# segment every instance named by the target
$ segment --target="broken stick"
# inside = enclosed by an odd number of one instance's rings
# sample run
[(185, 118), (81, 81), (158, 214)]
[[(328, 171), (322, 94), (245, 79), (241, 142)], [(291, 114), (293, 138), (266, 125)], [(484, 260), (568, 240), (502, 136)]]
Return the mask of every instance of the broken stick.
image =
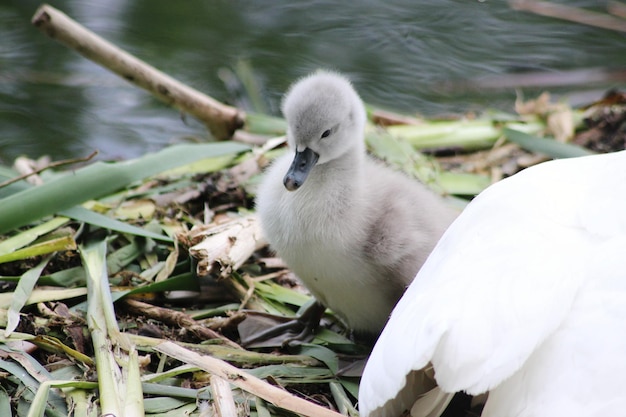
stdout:
[(196, 366), (212, 375), (216, 375), (245, 391), (253, 394), (279, 407), (307, 417), (345, 417), (334, 411), (293, 395), (256, 377), (221, 360), (207, 355), (202, 355), (171, 342), (167, 341), (154, 346), (154, 350), (165, 354), (182, 362)]
[(225, 105), (202, 93), (184, 84), (124, 51), (87, 29), (60, 11), (48, 5), (41, 5), (32, 18), (32, 23), (50, 37), (75, 50), (87, 58), (105, 67), (129, 81), (150, 92), (159, 99), (197, 118), (206, 125), (214, 137), (218, 139), (229, 139), (237, 129), (243, 126), (244, 114), (236, 108)]

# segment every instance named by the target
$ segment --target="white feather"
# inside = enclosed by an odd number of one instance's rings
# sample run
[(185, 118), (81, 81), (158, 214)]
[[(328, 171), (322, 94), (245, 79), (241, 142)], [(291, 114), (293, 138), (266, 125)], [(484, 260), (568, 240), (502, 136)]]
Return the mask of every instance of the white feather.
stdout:
[(622, 391), (626, 383), (626, 337), (621, 324), (626, 317), (626, 154), (621, 153), (555, 161), (527, 169), (490, 187), (474, 200), (446, 232), (395, 309), (368, 362), (360, 387), (359, 402), (362, 416), (392, 416), (412, 406), (411, 374), (432, 362), (439, 387), (448, 392), (466, 391), (471, 394), (490, 392), (484, 412), (486, 416), (597, 416), (626, 414), (626, 395)]

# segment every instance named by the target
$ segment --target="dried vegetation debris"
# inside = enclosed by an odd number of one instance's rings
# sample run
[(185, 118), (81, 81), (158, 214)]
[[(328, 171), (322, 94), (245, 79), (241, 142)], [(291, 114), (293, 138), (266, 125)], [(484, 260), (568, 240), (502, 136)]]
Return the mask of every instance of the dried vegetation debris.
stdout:
[(573, 140), (574, 143), (599, 153), (606, 153), (626, 149), (626, 93), (615, 90), (612, 90), (606, 94), (604, 98), (587, 109), (585, 116), (583, 120), (585, 127)]

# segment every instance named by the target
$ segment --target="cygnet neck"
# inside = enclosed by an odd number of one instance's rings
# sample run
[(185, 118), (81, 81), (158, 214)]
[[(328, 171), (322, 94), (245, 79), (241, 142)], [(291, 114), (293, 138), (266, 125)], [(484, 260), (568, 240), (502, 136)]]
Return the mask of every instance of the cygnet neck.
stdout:
[(343, 176), (342, 182), (347, 182), (362, 178), (366, 157), (365, 148), (361, 139), (360, 141), (356, 143), (340, 156), (334, 159), (319, 165), (315, 167), (314, 174), (319, 177), (334, 176), (340, 175)]

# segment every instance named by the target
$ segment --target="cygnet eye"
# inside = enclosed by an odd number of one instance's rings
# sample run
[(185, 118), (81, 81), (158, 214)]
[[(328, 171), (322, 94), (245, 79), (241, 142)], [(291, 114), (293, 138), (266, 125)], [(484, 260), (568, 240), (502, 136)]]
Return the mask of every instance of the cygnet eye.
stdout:
[(322, 133), (321, 138), (325, 138), (329, 136), (331, 134), (331, 130), (329, 129), (326, 130)]

